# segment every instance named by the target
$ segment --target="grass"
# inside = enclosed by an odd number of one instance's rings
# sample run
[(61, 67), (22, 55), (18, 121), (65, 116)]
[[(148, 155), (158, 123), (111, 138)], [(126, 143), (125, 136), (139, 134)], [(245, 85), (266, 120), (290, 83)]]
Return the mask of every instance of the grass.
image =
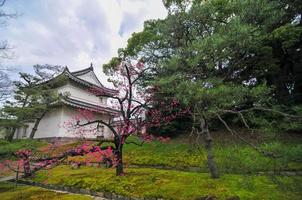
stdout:
[[(265, 157), (247, 145), (235, 143), (226, 145), (216, 144), (214, 145), (215, 158), (220, 172), (229, 173), (254, 173), (260, 171), (302, 170), (302, 164), (301, 160), (302, 150), (302, 144), (293, 142), (289, 143), (285, 143), (279, 141), (267, 142), (260, 145), (263, 149), (274, 153), (282, 157), (275, 159)], [(193, 148), (188, 144), (173, 140), (170, 142), (165, 144), (155, 141), (147, 143), (142, 146), (138, 146), (131, 144), (126, 144), (124, 147), (124, 159), (125, 165), (139, 165), (143, 166), (158, 165), (178, 168), (187, 167), (200, 167), (202, 172), (208, 172), (206, 158), (205, 150), (202, 148), (199, 149)], [(84, 157), (74, 157), (68, 159), (71, 161), (80, 161), (85, 162)], [(133, 140), (135, 139), (131, 138), (129, 139)], [(107, 143), (106, 145), (111, 145)]]
[(208, 173), (181, 172), (179, 171), (144, 168), (135, 169), (131, 168), (126, 168), (126, 175), (121, 177), (116, 177), (114, 169), (107, 169), (88, 167), (83, 167), (79, 169), (72, 169), (68, 166), (59, 166), (48, 171), (40, 171), (33, 179), (39, 182), (89, 189), (96, 191), (107, 191), (116, 193), (122, 195), (136, 197), (155, 197), (167, 199), (184, 200), (198, 199), (209, 196), (221, 199), (239, 198), (242, 199), (270, 199), (274, 200), (295, 199), (299, 199), (302, 195), (302, 177), (284, 177), (276, 176), (272, 177), (266, 176), (242, 175), (226, 174), (219, 179), (214, 180), (210, 178)]
[(34, 151), (36, 151), (38, 148), (43, 146), (47, 144), (47, 143), (42, 141), (30, 139), (23, 139), (13, 140), (12, 142), (8, 142), (8, 141), (2, 139), (1, 141), (0, 139), (0, 160), (4, 159), (8, 159), (11, 158), (12, 153), (14, 153), (18, 150), (23, 149), (30, 149)]
[(75, 200), (73, 199), (82, 200), (91, 200), (92, 198), (88, 196), (79, 195), (63, 193), (56, 192), (44, 189), (38, 187), (26, 186), (21, 186), (15, 187), (15, 184), (7, 182), (1, 182), (0, 185), (0, 199), (3, 200), (55, 200)]
[[(87, 167), (82, 167), (79, 169), (72, 169), (68, 166), (59, 166), (50, 170), (44, 170), (37, 173), (33, 180), (45, 183), (63, 185), (100, 191), (107, 191), (116, 193), (121, 195), (135, 197), (157, 197), (167, 199), (183, 200), (188, 199), (200, 199), (211, 196), (220, 199), (268, 199), (298, 199), (302, 194), (302, 177), (261, 176), (255, 175), (255, 172), (261, 171), (284, 170), (302, 170), (302, 164), (301, 160), (302, 150), (302, 145), (300, 141), (266, 141), (258, 145), (264, 149), (281, 156), (278, 160), (265, 157), (248, 146), (235, 142), (229, 141), (225, 143), (216, 142), (214, 149), (215, 157), (219, 170), (223, 174), (220, 179), (214, 180), (209, 177), (206, 161), (206, 156), (203, 148), (192, 148), (188, 143), (181, 140), (174, 140), (164, 144), (157, 141), (147, 143), (140, 147), (132, 144), (126, 144), (124, 147), (124, 157), (125, 165), (140, 165), (144, 168), (126, 168), (126, 176), (122, 177), (116, 177), (114, 169), (107, 169)], [(79, 143), (69, 144), (49, 149), (49, 145), (37, 141), (27, 140), (17, 141), (10, 144), (0, 141), (0, 152), (12, 152), (18, 149), (32, 148), (36, 153), (54, 155), (79, 145)], [(143, 166), (149, 165), (158, 166), (165, 166), (178, 168), (187, 167), (199, 167), (203, 173), (185, 172), (170, 170), (151, 169)], [(30, 187), (21, 191), (28, 191), (24, 196), (29, 198), (31, 196), (35, 197), (40, 192), (35, 192), (37, 188)], [(8, 196), (16, 197), (20, 191), (9, 190), (4, 192), (10, 192)], [(73, 157), (68, 160), (85, 162), (85, 157)], [(0, 184), (0, 200), (3, 192)], [(38, 197), (35, 199), (46, 199), (49, 197)], [(45, 190), (45, 195), (47, 196), (49, 191)], [(38, 195), (44, 195), (43, 191)], [(134, 137), (129, 140), (135, 141)], [(103, 145), (113, 145), (108, 143)], [(65, 196), (61, 198), (69, 198)]]
[(10, 165), (14, 167), (16, 166), (16, 159), (13, 155), (17, 150), (24, 149), (30, 149), (34, 152), (37, 152), (39, 148), (46, 145), (47, 143), (42, 141), (30, 139), (22, 139), (14, 140), (11, 142), (5, 141), (7, 140), (0, 139), (0, 177), (14, 175), (15, 173), (9, 169), (5, 167), (2, 167), (2, 162), (6, 160), (10, 160), (14, 162)]

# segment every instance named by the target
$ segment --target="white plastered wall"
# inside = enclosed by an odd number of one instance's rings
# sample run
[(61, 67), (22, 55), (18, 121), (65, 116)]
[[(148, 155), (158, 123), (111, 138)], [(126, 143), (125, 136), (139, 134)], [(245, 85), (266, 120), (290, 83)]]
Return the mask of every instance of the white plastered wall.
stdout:
[(91, 71), (87, 73), (82, 75), (76, 76), (79, 78), (94, 84), (100, 86), (102, 86), (99, 82), (93, 71)]
[(41, 120), (38, 126), (38, 128), (35, 134), (34, 138), (41, 138), (56, 137), (60, 137), (60, 134), (62, 127), (60, 127), (60, 126), (62, 119), (62, 115), (63, 109), (61, 108), (56, 108), (46, 113), (44, 117)]
[[(35, 134), (34, 138), (65, 137), (75, 137), (77, 136), (67, 131), (63, 126), (64, 122), (66, 122), (76, 115), (78, 114), (78, 110), (76, 108), (65, 106), (64, 106), (52, 110), (45, 115), (41, 120), (38, 126), (38, 128)], [(15, 139), (29, 138), (30, 134), (31, 131), (34, 125), (34, 123), (27, 123), (26, 133), (24, 133), (24, 127), (21, 127), (16, 130), (14, 136)], [(98, 135), (103, 135), (105, 139), (106, 138), (112, 138), (112, 133), (108, 127), (104, 126), (104, 130), (102, 134), (101, 131)], [(95, 119), (101, 119), (108, 122), (110, 116), (102, 114), (98, 113), (95, 113)], [(87, 135), (85, 136), (91, 138), (96, 138), (97, 135)]]
[(69, 97), (72, 98), (85, 102), (97, 105), (103, 106), (107, 106), (107, 98), (102, 97), (98, 97), (93, 94), (87, 90), (80, 88), (75, 86), (70, 83), (67, 83), (67, 84), (57, 89), (58, 93), (60, 93), (65, 94), (65, 93), (69, 94)]
[[(61, 124), (68, 121), (69, 120), (73, 117), (78, 114), (78, 112), (76, 108), (75, 108), (64, 106), (63, 108), (61, 120)], [(65, 128), (62, 127), (60, 130), (58, 138), (59, 137), (75, 137), (77, 136), (73, 134), (68, 132)], [(96, 120), (101, 119), (107, 122), (108, 122), (110, 116), (98, 113), (94, 113), (95, 119)], [(98, 135), (102, 135), (106, 138), (111, 138), (112, 136), (112, 134), (108, 127), (104, 126), (104, 132), (102, 133), (98, 133)], [(98, 136), (96, 135), (87, 135), (85, 137), (91, 138), (95, 138)], [(85, 123), (85, 121), (81, 121), (81, 123)], [(91, 125), (94, 127), (96, 127), (96, 123), (95, 125)], [(86, 128), (89, 129), (88, 125)]]

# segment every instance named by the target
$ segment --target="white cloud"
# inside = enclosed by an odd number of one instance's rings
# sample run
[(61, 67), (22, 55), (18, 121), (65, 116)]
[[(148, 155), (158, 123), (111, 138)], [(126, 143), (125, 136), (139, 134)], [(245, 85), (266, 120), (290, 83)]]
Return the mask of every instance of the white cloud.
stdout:
[(34, 0), (30, 1), (18, 0), (10, 0), (7, 4), (8, 9), (16, 11), (22, 15), (9, 23), (7, 27), (1, 27), (1, 36), (0, 40), (7, 39), (13, 47), (16, 57), (13, 59), (5, 61), (5, 64), (12, 66), (21, 66), (24, 71), (28, 71), (31, 66), (35, 64), (53, 64), (66, 65), (72, 70), (78, 70), (89, 66), (91, 62), (94, 64), (97, 74), (102, 79), (106, 79), (101, 71), (102, 64), (108, 62), (110, 58), (117, 54), (117, 49), (125, 46), (127, 40), (130, 36), (132, 32), (137, 32), (142, 30), (144, 21), (148, 19), (154, 19), (166, 17), (166, 12), (160, 0), (60, 0), (46, 1)]

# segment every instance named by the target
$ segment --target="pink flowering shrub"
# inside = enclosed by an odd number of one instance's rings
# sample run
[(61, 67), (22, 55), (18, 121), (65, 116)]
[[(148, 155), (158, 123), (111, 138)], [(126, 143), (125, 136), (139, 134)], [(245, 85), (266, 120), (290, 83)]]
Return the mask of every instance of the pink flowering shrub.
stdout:
[[(123, 175), (123, 166), (122, 153), (123, 145), (127, 144), (127, 138), (131, 135), (138, 137), (141, 141), (141, 143), (130, 142), (141, 146), (145, 142), (149, 142), (157, 138), (147, 133), (148, 127), (160, 126), (164, 123), (169, 123), (174, 119), (188, 112), (189, 109), (177, 109), (180, 105), (176, 99), (172, 99), (168, 102), (158, 102), (154, 96), (157, 89), (155, 87), (141, 88), (137, 85), (138, 81), (142, 78), (149, 68), (140, 61), (136, 63), (122, 61), (119, 65), (115, 66), (111, 70), (111, 81), (115, 87), (115, 91), (100, 87), (94, 87), (89, 90), (93, 95), (106, 97), (110, 99), (111, 111), (110, 109), (111, 115), (108, 120), (97, 119), (94, 113), (102, 112), (104, 111), (102, 105), (97, 109), (86, 110), (80, 109), (77, 115), (74, 116), (62, 125), (67, 131), (75, 135), (76, 137), (85, 138), (93, 136), (101, 136), (102, 133), (99, 131), (99, 127), (106, 126), (112, 134), (114, 148), (111, 154), (115, 155), (109, 159), (115, 163), (117, 175)], [(101, 161), (104, 157), (103, 152), (97, 152), (99, 151), (87, 153), (90, 154), (84, 157), (87, 162), (94, 160)], [(161, 137), (157, 139), (162, 142), (169, 142), (168, 138)], [(153, 105), (160, 105), (162, 111), (160, 111)]]

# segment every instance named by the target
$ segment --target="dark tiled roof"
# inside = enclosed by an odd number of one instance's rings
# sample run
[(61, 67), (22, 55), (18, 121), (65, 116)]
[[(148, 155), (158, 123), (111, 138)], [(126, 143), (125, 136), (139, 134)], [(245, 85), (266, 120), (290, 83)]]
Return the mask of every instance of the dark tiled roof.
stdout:
[[(76, 82), (91, 88), (100, 88), (105, 91), (107, 95), (113, 95), (118, 91), (111, 89), (107, 88), (102, 85), (100, 86), (89, 82), (83, 79), (79, 78), (72, 73), (79, 73), (80, 71), (75, 72), (70, 72), (67, 67), (66, 67), (62, 73), (62, 75), (64, 75), (69, 78)], [(91, 72), (91, 67), (83, 70), (80, 70), (83, 71), (85, 70), (86, 73), (89, 73), (86, 71), (90, 70)], [(81, 73), (85, 74), (82, 72), (81, 72)], [(93, 68), (92, 69), (93, 71)]]
[[(54, 80), (64, 76), (73, 81), (85, 86), (89, 88), (99, 88), (105, 91), (105, 95), (112, 96), (117, 93), (117, 90), (112, 89), (104, 87), (101, 83), (98, 85), (95, 84), (87, 81), (78, 77), (77, 76), (85, 74), (91, 71), (92, 70), (93, 72), (93, 67), (90, 67), (83, 70), (72, 72), (71, 73), (67, 67), (66, 66), (62, 73), (51, 79), (37, 84), (37, 86), (39, 85), (48, 84), (52, 82)], [(97, 78), (98, 82), (100, 81)], [(101, 96), (99, 95), (98, 95), (96, 96)]]
[(111, 108), (97, 105), (93, 104), (92, 104), (75, 99), (69, 97), (65, 97), (61, 99), (61, 101), (63, 104), (78, 108), (90, 110), (94, 112), (103, 113), (110, 113), (112, 115), (118, 115), (119, 113), (118, 111)]
[(72, 72), (70, 73), (76, 76), (78, 76), (86, 74), (90, 72), (90, 71), (94, 71), (93, 68), (92, 64), (90, 67), (80, 70)]

